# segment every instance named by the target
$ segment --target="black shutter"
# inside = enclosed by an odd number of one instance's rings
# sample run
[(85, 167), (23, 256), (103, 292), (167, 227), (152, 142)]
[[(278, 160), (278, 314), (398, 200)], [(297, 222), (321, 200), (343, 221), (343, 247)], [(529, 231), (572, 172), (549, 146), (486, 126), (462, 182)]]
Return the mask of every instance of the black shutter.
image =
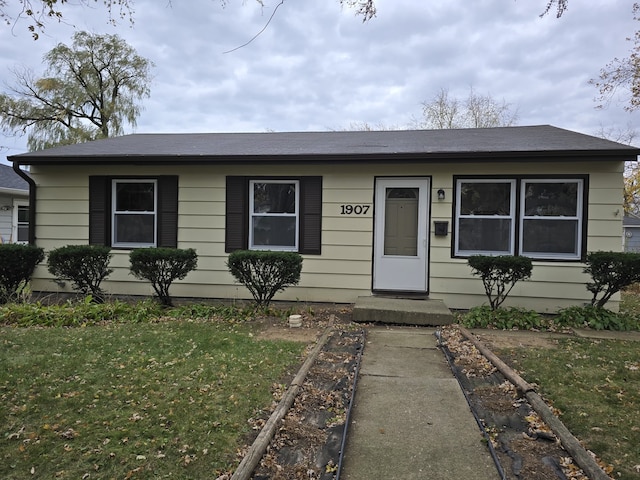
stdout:
[(248, 182), (248, 178), (243, 176), (226, 176), (226, 203), (225, 226), (225, 252), (229, 253), (234, 251), (248, 248), (248, 205), (249, 201)]
[(110, 201), (111, 193), (109, 177), (101, 176), (89, 176), (89, 244), (96, 245), (110, 245), (109, 213), (110, 209)]
[(157, 243), (159, 247), (177, 248), (178, 224), (178, 176), (162, 176), (157, 178), (158, 192), (158, 232)]
[(321, 255), (322, 209), (322, 177), (318, 176), (316, 177), (300, 177), (300, 184), (301, 189), (300, 196), (300, 226), (299, 253), (306, 254)]

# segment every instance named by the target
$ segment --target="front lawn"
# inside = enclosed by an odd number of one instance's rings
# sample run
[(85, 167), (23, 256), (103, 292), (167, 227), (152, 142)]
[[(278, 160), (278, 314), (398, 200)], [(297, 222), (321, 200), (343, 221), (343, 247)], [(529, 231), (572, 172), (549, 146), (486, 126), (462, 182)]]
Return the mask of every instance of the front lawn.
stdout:
[(245, 325), (224, 321), (176, 319), (152, 323), (106, 323), (69, 328), (0, 327), (0, 479), (48, 478), (55, 479), (215, 478), (220, 473), (234, 468), (237, 462), (236, 453), (249, 429), (248, 419), (273, 402), (271, 388), (288, 372), (297, 369), (304, 343), (257, 340)]
[(538, 384), (540, 393), (562, 412), (561, 419), (573, 434), (606, 463), (614, 466), (613, 478), (624, 480), (640, 479), (640, 342), (570, 338), (560, 341), (558, 348), (549, 349), (531, 348), (521, 348), (499, 351), (499, 355), (510, 362), (528, 382)]

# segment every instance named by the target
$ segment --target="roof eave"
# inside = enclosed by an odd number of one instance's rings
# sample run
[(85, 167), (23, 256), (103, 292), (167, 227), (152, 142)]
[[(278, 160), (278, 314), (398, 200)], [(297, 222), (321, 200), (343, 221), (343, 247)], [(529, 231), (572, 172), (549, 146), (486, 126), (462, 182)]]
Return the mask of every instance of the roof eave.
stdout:
[(128, 165), (191, 164), (212, 164), (299, 163), (363, 163), (414, 162), (425, 163), (448, 162), (506, 162), (515, 160), (522, 161), (550, 162), (567, 161), (637, 161), (640, 150), (634, 148), (615, 150), (530, 151), (488, 152), (440, 152), (376, 153), (314, 154), (276, 155), (164, 155), (139, 154), (57, 157), (44, 155), (12, 156), (7, 159), (19, 165), (97, 165), (104, 164), (115, 165), (124, 164)]
[(3, 194), (13, 196), (17, 196), (26, 197), (30, 194), (28, 189), (20, 189), (8, 188), (0, 187), (0, 194)]

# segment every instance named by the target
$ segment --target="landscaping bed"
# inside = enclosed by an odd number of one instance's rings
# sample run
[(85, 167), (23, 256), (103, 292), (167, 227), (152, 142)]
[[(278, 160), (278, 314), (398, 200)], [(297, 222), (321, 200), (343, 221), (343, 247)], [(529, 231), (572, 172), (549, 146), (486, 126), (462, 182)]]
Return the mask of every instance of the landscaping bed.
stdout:
[[(292, 405), (279, 426), (252, 478), (256, 480), (311, 478), (325, 480), (333, 479), (339, 467), (340, 457), (359, 359), (364, 341), (364, 331), (335, 329), (331, 333), (306, 377)], [(254, 423), (254, 427), (257, 431), (265, 424), (265, 418), (259, 418)], [(284, 392), (280, 389), (276, 393), (276, 398), (280, 397)]]
[[(526, 479), (530, 480), (571, 479), (587, 480), (588, 478), (562, 446), (558, 438), (534, 410), (523, 394), (511, 383), (453, 326), (442, 330), (443, 349), (450, 358), (453, 372), (457, 377), (475, 415), (485, 431), (490, 448), (497, 459), (504, 479)], [(540, 333), (536, 337), (527, 332), (511, 332), (506, 338), (508, 344), (519, 338), (535, 343), (537, 348), (550, 348), (559, 336)], [(600, 467), (610, 473), (613, 468), (599, 461)]]

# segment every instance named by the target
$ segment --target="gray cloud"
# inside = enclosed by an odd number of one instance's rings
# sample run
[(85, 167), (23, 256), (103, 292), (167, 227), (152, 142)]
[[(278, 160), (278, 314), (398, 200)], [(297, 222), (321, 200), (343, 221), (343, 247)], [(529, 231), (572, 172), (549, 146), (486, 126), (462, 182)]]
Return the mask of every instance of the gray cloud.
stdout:
[[(356, 121), (373, 125), (406, 126), (420, 114), (420, 103), (433, 97), (440, 88), (449, 88), (450, 94), (465, 97), (471, 86), (479, 93), (489, 94), (518, 108), (520, 124), (550, 124), (592, 134), (602, 125), (623, 127), (638, 120), (637, 115), (624, 112), (619, 102), (604, 110), (595, 110), (596, 89), (588, 83), (611, 58), (627, 56), (632, 44), (625, 40), (637, 27), (628, 4), (603, 0), (590, 0), (589, 5), (573, 0), (563, 18), (538, 17), (547, 2), (540, 0), (419, 1), (415, 0), (378, 0), (378, 17), (365, 24), (333, 0), (309, 0), (283, 3), (265, 31), (249, 45), (227, 54), (223, 53), (245, 43), (264, 27), (278, 2), (269, 3), (263, 10), (254, 2), (234, 1), (223, 9), (217, 0), (173, 0), (171, 8), (152, 0), (136, 0), (135, 27), (108, 25), (103, 11), (76, 8), (67, 20), (76, 27), (99, 33), (118, 33), (143, 55), (156, 63), (151, 99), (145, 101), (136, 132), (292, 131), (343, 128)], [(0, 28), (0, 80), (11, 83), (9, 68), (22, 63), (41, 73), (41, 57), (57, 43), (70, 41), (72, 26), (51, 24), (38, 42), (32, 41), (22, 22), (13, 29)], [(26, 140), (0, 137), (0, 145), (11, 146), (10, 155), (24, 151)]]

